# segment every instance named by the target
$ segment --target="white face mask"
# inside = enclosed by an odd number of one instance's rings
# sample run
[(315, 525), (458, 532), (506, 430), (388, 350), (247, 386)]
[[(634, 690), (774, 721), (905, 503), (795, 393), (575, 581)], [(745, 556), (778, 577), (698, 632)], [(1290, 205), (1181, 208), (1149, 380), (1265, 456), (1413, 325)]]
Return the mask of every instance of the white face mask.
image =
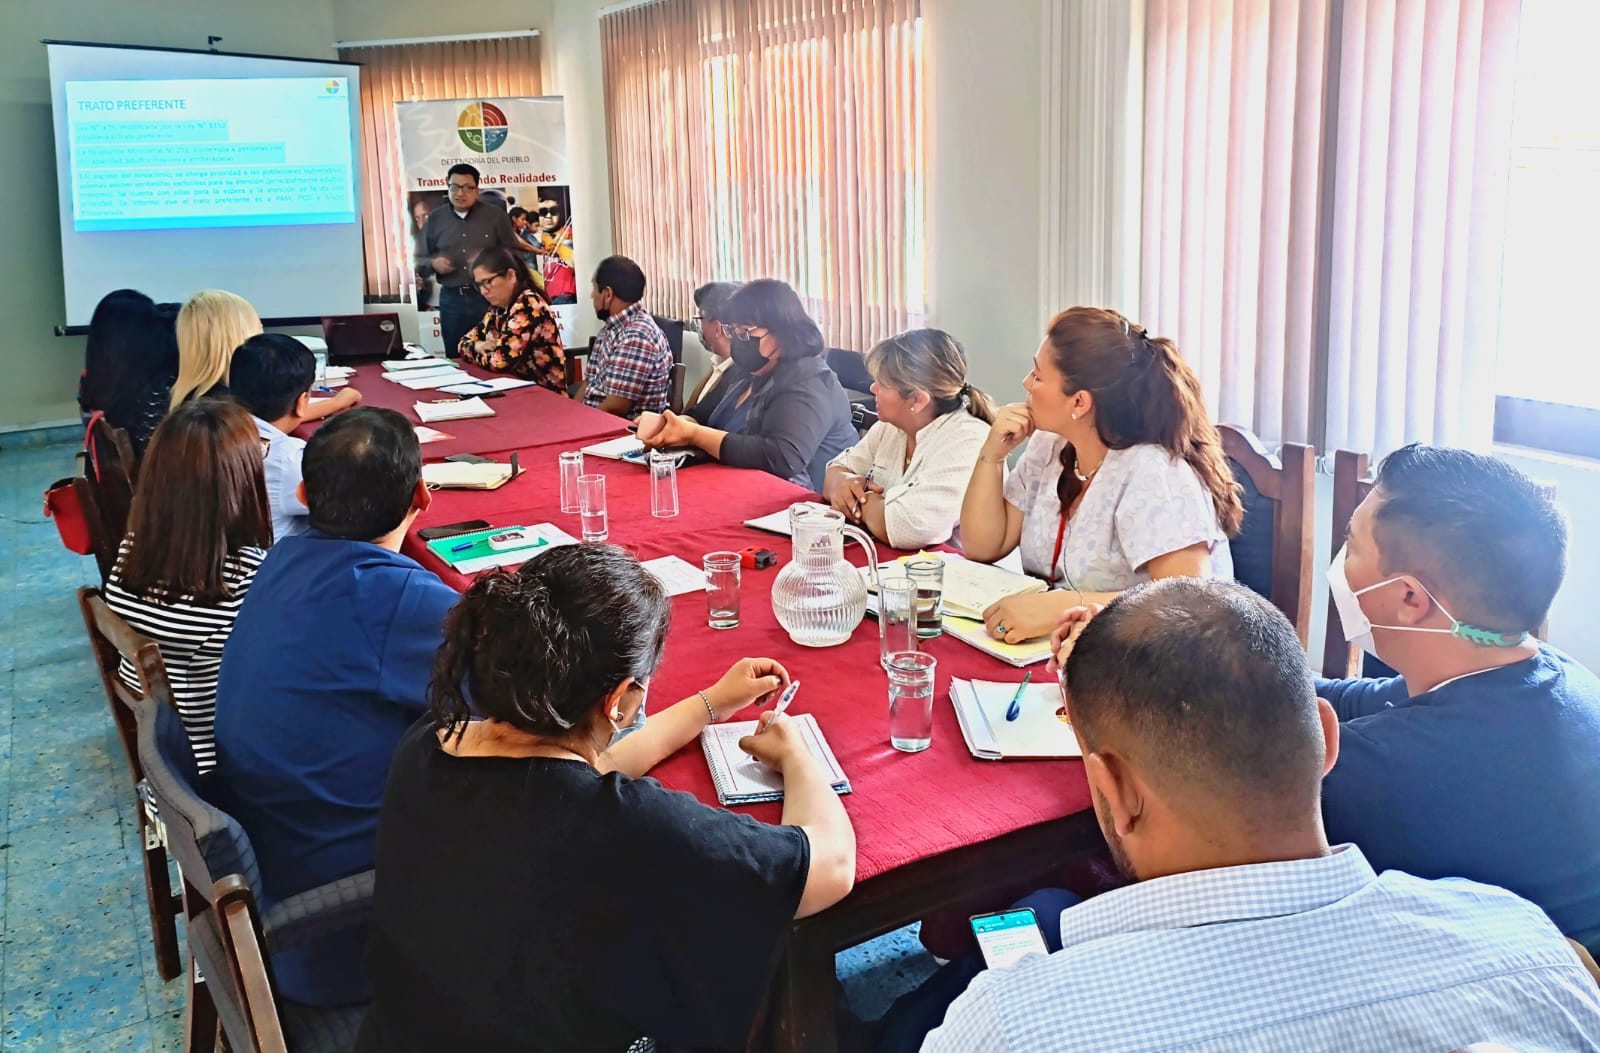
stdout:
[(1456, 636), (1481, 645), (1508, 647), (1518, 646), (1526, 640), (1527, 633), (1502, 634), (1468, 625), (1459, 621), (1418, 581), (1418, 584), (1443, 614), (1451, 620), (1451, 628), (1411, 626), (1373, 625), (1361, 606), (1357, 597), (1400, 580), (1405, 576), (1394, 576), (1357, 591), (1351, 588), (1346, 571), (1346, 549), (1342, 545), (1328, 568), (1327, 579), (1331, 596), (1340, 619), (1347, 642), (1360, 646), (1364, 651), (1382, 659), (1375, 646), (1373, 628), (1384, 628), (1389, 630), (1440, 634)]

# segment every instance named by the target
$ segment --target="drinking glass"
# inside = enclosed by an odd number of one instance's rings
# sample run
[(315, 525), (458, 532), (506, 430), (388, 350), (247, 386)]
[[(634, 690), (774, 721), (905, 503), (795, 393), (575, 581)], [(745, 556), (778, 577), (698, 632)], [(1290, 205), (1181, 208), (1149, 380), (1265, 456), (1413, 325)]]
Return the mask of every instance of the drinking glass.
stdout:
[(917, 636), (925, 640), (942, 635), (942, 591), (944, 564), (942, 560), (920, 559), (909, 561), (906, 565), (906, 575), (917, 588)]
[(328, 353), (324, 351), (313, 351), (315, 363), (314, 386), (320, 388), (324, 387), (327, 379)]
[(679, 498), (676, 476), (677, 456), (657, 450), (649, 453), (649, 467), (651, 475), (651, 500), (652, 516), (659, 518), (671, 518), (679, 515)]
[(576, 513), (581, 511), (578, 493), (578, 480), (584, 473), (584, 456), (582, 450), (559, 453), (560, 483), (560, 510), (564, 513)]
[(934, 657), (925, 653), (911, 651), (891, 654), (888, 663), (890, 741), (893, 748), (905, 752), (920, 752), (931, 746), (932, 718), (936, 661)]
[(918, 650), (918, 639), (916, 633), (916, 586), (906, 577), (883, 578), (878, 590), (878, 606), (880, 637), (880, 662), (886, 669), (891, 655), (902, 652), (914, 652)]
[(607, 516), (606, 477), (601, 474), (588, 474), (577, 477), (582, 540), (586, 542), (602, 542), (608, 539)]
[(707, 582), (708, 626), (714, 629), (728, 629), (738, 627), (740, 619), (740, 595), (741, 557), (737, 552), (721, 551), (706, 554), (702, 559)]

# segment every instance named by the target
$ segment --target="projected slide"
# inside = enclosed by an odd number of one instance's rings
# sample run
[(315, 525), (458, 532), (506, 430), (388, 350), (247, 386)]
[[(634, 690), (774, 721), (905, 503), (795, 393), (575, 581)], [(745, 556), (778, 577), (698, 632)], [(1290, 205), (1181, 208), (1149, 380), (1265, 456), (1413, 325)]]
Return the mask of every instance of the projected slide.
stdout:
[(348, 79), (343, 77), (261, 79), (66, 81), (65, 89), (70, 158), (73, 227), (79, 231), (99, 231), (352, 223), (356, 220)]

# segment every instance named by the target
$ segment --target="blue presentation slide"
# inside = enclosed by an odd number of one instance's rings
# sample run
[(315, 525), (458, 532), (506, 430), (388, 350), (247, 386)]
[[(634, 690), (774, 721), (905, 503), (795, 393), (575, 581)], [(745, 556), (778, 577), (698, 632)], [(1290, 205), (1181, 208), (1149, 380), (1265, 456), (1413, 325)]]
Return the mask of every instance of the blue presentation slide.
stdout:
[(70, 157), (73, 225), (77, 231), (100, 231), (354, 223), (356, 216), (348, 78), (311, 78), (69, 81), (65, 85)]

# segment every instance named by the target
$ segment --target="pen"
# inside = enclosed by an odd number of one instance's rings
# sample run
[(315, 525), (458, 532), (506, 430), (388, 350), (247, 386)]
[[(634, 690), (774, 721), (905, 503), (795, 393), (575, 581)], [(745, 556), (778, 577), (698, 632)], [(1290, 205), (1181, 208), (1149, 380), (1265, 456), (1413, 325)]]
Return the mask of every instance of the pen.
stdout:
[(799, 681), (795, 679), (781, 695), (777, 704), (771, 712), (771, 718), (764, 727), (759, 728), (758, 733), (765, 730), (776, 718), (784, 713), (797, 692), (800, 685)]
[(1022, 695), (1031, 681), (1032, 669), (1025, 674), (1024, 680), (1019, 684), (1007, 710), (1005, 718), (1008, 722), (1013, 722), (1020, 716)]
[(478, 542), (474, 540), (454, 546), (450, 550), (452, 554), (468, 550), (475, 546)]

